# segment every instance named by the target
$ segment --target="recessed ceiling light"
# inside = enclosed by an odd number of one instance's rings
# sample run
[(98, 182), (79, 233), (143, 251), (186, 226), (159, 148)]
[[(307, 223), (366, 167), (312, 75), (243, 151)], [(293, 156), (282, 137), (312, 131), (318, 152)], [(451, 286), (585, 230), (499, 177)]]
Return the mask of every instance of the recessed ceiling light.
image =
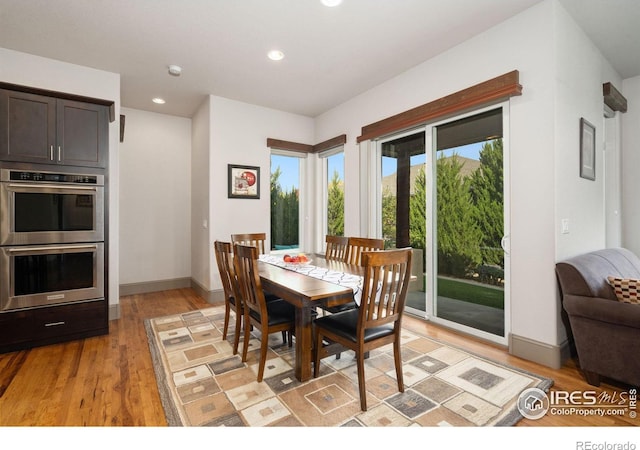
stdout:
[(342, 0), (321, 0), (321, 3), (326, 6), (329, 7), (334, 7), (340, 5), (342, 2)]
[(180, 76), (182, 69), (180, 66), (176, 65), (169, 65), (168, 68), (168, 73), (173, 76)]
[(157, 104), (165, 104), (165, 100), (161, 98), (155, 97), (157, 98), (153, 98), (152, 101)]
[(278, 50), (271, 50), (273, 51), (269, 51), (267, 55), (269, 58), (270, 59), (276, 61), (282, 60), (284, 58), (284, 54), (282, 51)]

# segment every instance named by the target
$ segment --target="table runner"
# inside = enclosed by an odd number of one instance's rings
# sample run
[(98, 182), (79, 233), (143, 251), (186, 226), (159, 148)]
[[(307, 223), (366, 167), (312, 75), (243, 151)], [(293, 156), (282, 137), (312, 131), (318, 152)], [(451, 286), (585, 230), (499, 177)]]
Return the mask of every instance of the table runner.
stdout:
[(332, 270), (325, 268), (315, 266), (311, 264), (297, 264), (287, 263), (283, 261), (282, 257), (264, 254), (259, 256), (259, 260), (266, 263), (274, 265), (306, 275), (342, 286), (350, 288), (354, 291), (354, 300), (359, 306), (362, 293), (364, 278), (361, 276)]

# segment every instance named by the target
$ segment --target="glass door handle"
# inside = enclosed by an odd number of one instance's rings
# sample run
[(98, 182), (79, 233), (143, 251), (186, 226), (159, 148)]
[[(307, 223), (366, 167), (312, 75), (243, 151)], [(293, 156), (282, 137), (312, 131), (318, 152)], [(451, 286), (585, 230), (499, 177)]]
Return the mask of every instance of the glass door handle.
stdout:
[(510, 250), (507, 246), (509, 242), (509, 235), (507, 234), (502, 237), (501, 242), (500, 244), (504, 252), (507, 256), (509, 256)]

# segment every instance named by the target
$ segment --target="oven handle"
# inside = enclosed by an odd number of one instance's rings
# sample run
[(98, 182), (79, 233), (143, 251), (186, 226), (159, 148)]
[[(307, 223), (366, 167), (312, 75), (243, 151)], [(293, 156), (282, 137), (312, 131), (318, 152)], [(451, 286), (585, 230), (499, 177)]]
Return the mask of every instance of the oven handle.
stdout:
[(37, 189), (48, 188), (46, 189), (69, 190), (75, 190), (96, 191), (96, 186), (69, 186), (49, 184), (18, 184), (10, 183), (8, 186), (11, 188), (18, 188)]
[(72, 250), (81, 249), (97, 249), (97, 245), (93, 244), (87, 245), (78, 245), (58, 246), (36, 247), (14, 248), (8, 248), (9, 253), (20, 253), (42, 251)]

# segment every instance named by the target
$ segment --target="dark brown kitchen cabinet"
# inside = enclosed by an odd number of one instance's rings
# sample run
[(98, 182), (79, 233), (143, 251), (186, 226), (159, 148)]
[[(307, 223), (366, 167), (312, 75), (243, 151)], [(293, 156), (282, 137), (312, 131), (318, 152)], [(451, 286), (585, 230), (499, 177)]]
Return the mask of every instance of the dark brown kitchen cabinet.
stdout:
[(0, 160), (7, 161), (54, 164), (89, 167), (105, 168), (108, 151), (108, 137), (109, 111), (107, 106), (103, 105), (53, 97), (18, 91), (0, 90)]
[(109, 333), (109, 327), (107, 305), (106, 299), (97, 299), (93, 301), (41, 308), (36, 308), (0, 313), (0, 353), (10, 352), (45, 345), (107, 334)]

